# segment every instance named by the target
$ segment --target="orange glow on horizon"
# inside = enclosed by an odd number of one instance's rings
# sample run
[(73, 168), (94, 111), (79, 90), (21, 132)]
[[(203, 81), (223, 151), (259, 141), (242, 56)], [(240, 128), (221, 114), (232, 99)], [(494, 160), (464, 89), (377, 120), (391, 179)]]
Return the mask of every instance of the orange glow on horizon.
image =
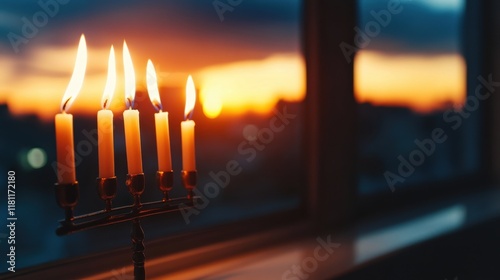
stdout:
[[(249, 112), (269, 114), (279, 100), (294, 102), (303, 100), (305, 96), (305, 65), (301, 54), (276, 54), (267, 58), (259, 60), (244, 60), (197, 69), (192, 69), (197, 80), (203, 112), (208, 118), (216, 118), (222, 113), (240, 115)], [(75, 61), (75, 46), (71, 47), (52, 47), (40, 48), (31, 54), (31, 58), (22, 65), (24, 73), (16, 76), (16, 67), (20, 67), (15, 58), (0, 55), (1, 64), (13, 66), (0, 68), (0, 103), (7, 103), (10, 112), (16, 115), (35, 114), (45, 121), (52, 121), (55, 114), (59, 112), (62, 95), (65, 91), (71, 76)], [(104, 61), (111, 63), (110, 47), (87, 47), (87, 61), (85, 77), (79, 94), (71, 108), (71, 113), (91, 117), (102, 108), (103, 93), (106, 89), (111, 69)], [(115, 58), (115, 83), (116, 93), (107, 107), (116, 113), (122, 112), (126, 108), (125, 95), (124, 60)], [(158, 87), (181, 88), (185, 86), (187, 73), (165, 71), (156, 71)], [(137, 90), (146, 90), (147, 86), (146, 63), (140, 61), (132, 66), (136, 74)], [(123, 56), (125, 50), (113, 49), (116, 57)]]
[(211, 119), (213, 119), (217, 118), (220, 114), (222, 110), (222, 101), (219, 95), (213, 95), (206, 97), (203, 103), (203, 112), (205, 116)]
[(215, 118), (223, 111), (233, 114), (252, 112), (264, 114), (271, 112), (280, 99), (291, 102), (298, 102), (303, 100), (305, 96), (305, 64), (300, 54), (278, 54), (262, 60), (239, 61), (231, 63), (204, 68), (197, 75), (201, 81), (200, 96), (204, 114), (210, 118)]
[[(428, 112), (450, 106), (462, 105), (465, 100), (466, 68), (464, 59), (458, 54), (452, 54), (431, 56), (421, 55), (392, 55), (371, 51), (361, 51), (356, 55), (354, 67), (355, 97), (358, 102), (369, 102), (376, 105), (395, 106), (405, 106), (419, 112)], [(279, 100), (294, 102), (302, 101), (305, 96), (305, 64), (300, 54), (276, 54), (261, 60), (242, 60), (224, 64), (214, 65), (193, 71), (199, 85), (199, 96), (204, 114), (209, 118), (216, 118), (223, 113), (240, 115), (249, 112), (268, 114)], [(11, 112), (15, 114), (36, 114), (44, 120), (51, 121), (56, 113), (60, 111), (61, 97), (65, 91), (71, 76), (75, 60), (75, 46), (62, 48), (41, 48), (31, 55), (31, 59), (21, 66), (16, 63), (16, 58), (1, 55), (2, 67), (0, 71), (0, 103), (7, 103)], [(70, 109), (72, 113), (93, 116), (101, 107), (100, 103), (108, 74), (108, 66), (101, 62), (109, 60), (109, 48), (89, 48), (85, 79), (78, 97)], [(163, 87), (182, 87), (187, 73), (158, 71), (158, 84)], [(125, 79), (122, 71), (117, 71), (116, 76), (116, 92), (123, 92), (111, 101), (110, 109), (116, 112), (122, 111), (125, 107), (124, 92)], [(30, 75), (16, 75), (16, 67), (34, 69)], [(138, 88), (146, 87), (146, 75), (138, 75)], [(135, 73), (144, 73), (141, 62), (134, 66)], [(117, 59), (116, 64), (117, 69), (123, 69), (123, 61)]]
[(437, 55), (433, 56), (427, 55), (391, 55), (373, 51), (359, 51), (355, 58), (354, 65), (354, 87), (356, 100), (360, 103), (368, 102), (375, 105), (394, 106), (403, 106), (408, 107), (418, 112), (427, 112), (442, 109), (446, 106), (463, 104), (466, 96), (466, 66), (463, 57), (458, 54)]

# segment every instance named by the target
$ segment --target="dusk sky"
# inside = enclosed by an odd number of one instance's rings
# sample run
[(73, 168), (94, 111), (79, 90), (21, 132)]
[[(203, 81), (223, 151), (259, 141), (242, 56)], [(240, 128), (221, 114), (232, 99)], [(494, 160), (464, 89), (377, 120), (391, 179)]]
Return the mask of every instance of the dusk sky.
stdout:
[[(377, 37), (376, 39), (371, 42), (367, 49), (393, 53), (397, 52), (402, 53), (414, 52), (412, 53), (440, 54), (460, 51), (461, 30), (462, 26), (461, 22), (465, 4), (465, 0), (401, 0), (402, 11), (398, 14), (392, 15), (390, 22)], [(358, 12), (361, 22), (367, 22), (373, 19), (371, 11), (387, 10), (387, 0), (359, 0), (359, 10)]]
[[(111, 44), (115, 46), (117, 58), (121, 58), (123, 39), (127, 41), (136, 71), (138, 91), (144, 87), (146, 63), (150, 58), (155, 65), (161, 86), (182, 87), (188, 75), (192, 74), (203, 99), (211, 98), (216, 101), (214, 106), (224, 105), (223, 110), (250, 108), (257, 104), (270, 108), (278, 99), (302, 100), (305, 94), (305, 68), (301, 50), (301, 10), (300, 1), (244, 1), (222, 13), (217, 11), (212, 2), (188, 0), (176, 1), (84, 1), (74, 0), (58, 7), (59, 11), (24, 44), (17, 44), (20, 52), (16, 53), (9, 39), (12, 33), (23, 36), (23, 16), (33, 23), (33, 16), (44, 10), (34, 1), (3, 1), (0, 10), (0, 64), (0, 103), (7, 102), (14, 113), (37, 113), (47, 119), (56, 112), (72, 72), (79, 38), (81, 34), (85, 34), (89, 53), (86, 76), (83, 88), (75, 101), (74, 110), (94, 111), (98, 108), (107, 73), (107, 59)], [(117, 59), (118, 83), (112, 108), (123, 108), (121, 59)], [(241, 95), (236, 104), (227, 101), (227, 96)], [(240, 80), (239, 84), (219, 84), (220, 80)], [(42, 100), (47, 106), (42, 109), (36, 108)], [(232, 74), (235, 66), (239, 69), (239, 77)], [(262, 73), (273, 74), (266, 79), (262, 79)], [(203, 96), (208, 91), (213, 97)], [(245, 92), (250, 92), (254, 88), (253, 93), (247, 96)], [(261, 98), (255, 98), (255, 94), (261, 94)], [(209, 89), (203, 85), (213, 85)]]
[[(117, 57), (118, 82), (112, 109), (119, 111), (124, 108), (121, 52), (123, 40), (127, 41), (134, 62), (138, 90), (144, 90), (146, 62), (151, 58), (158, 73), (160, 86), (183, 88), (188, 75), (193, 74), (206, 114), (215, 117), (221, 112), (269, 111), (278, 100), (301, 101), (305, 95), (305, 63), (302, 53), (301, 24), (302, 10), (301, 1), (257, 0), (247, 1), (218, 13), (214, 5), (217, 1), (184, 0), (180, 1), (124, 0), (103, 1), (61, 0), (57, 13), (41, 26), (32, 38), (26, 38), (26, 44), (19, 43), (17, 54), (9, 39), (9, 34), (23, 35), (23, 16), (33, 24), (33, 18), (43, 10), (36, 1), (20, 0), (9, 0), (1, 2), (0, 15), (0, 103), (7, 102), (12, 113), (35, 113), (46, 119), (51, 119), (58, 109), (75, 63), (76, 49), (80, 35), (85, 34), (89, 52), (85, 82), (72, 110), (92, 114), (99, 109), (99, 102), (105, 83), (110, 45), (114, 45)], [(465, 63), (460, 53), (461, 27), (464, 5), (463, 0), (401, 0), (402, 12), (391, 17), (391, 21), (366, 47), (361, 49), (355, 60), (355, 94), (359, 102), (408, 106), (419, 111), (429, 111), (449, 103), (458, 105), (464, 100), (465, 80)], [(370, 12), (388, 8), (385, 0), (360, 0), (359, 5), (359, 27), (363, 29), (365, 23), (374, 20)], [(39, 102), (44, 102), (45, 106), (40, 109)], [(393, 81), (396, 73), (398, 82)]]
[[(372, 37), (367, 45), (357, 53), (354, 63), (355, 96), (358, 102), (367, 102), (378, 105), (392, 105), (409, 107), (420, 112), (429, 112), (453, 106), (461, 106), (465, 100), (466, 76), (466, 64), (461, 51), (462, 39), (462, 23), (465, 6), (465, 0), (400, 0), (400, 12), (391, 15), (385, 26), (380, 25), (380, 31), (376, 36)], [(363, 31), (368, 23), (375, 20), (373, 13), (380, 13), (387, 10), (389, 1), (383, 0), (359, 0), (358, 18), (359, 28)]]

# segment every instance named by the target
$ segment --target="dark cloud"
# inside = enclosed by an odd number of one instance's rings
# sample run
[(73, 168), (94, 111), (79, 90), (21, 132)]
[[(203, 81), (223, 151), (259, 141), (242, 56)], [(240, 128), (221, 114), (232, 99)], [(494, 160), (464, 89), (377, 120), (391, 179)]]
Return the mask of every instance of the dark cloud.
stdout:
[[(391, 21), (386, 27), (382, 27), (379, 35), (372, 39), (367, 49), (389, 52), (439, 53), (460, 52), (462, 20), (462, 10), (455, 7), (450, 7), (449, 9), (437, 8), (419, 1), (401, 1), (403, 10), (398, 14), (392, 15)], [(371, 11), (378, 12), (387, 8), (387, 1), (367, 0), (369, 1), (360, 1), (359, 10), (359, 27), (364, 30), (366, 23), (375, 19), (374, 18)]]
[[(41, 28), (36, 37), (30, 40), (35, 41), (39, 44), (64, 45), (73, 44), (80, 33), (89, 34), (88, 38), (95, 34), (94, 38), (105, 38), (108, 34), (110, 39), (118, 38), (125, 39), (128, 33), (142, 34), (146, 36), (162, 36), (162, 30), (176, 29), (190, 32), (194, 35), (201, 34), (205, 35), (212, 34), (214, 38), (235, 36), (236, 40), (243, 37), (261, 39), (276, 43), (297, 40), (297, 30), (300, 30), (300, 0), (283, 1), (279, 0), (243, 0), (240, 4), (225, 12), (222, 23), (212, 1), (186, 0), (166, 1), (144, 0), (112, 0), (106, 1), (88, 0), (70, 0), (67, 4), (60, 6), (57, 15), (49, 19), (48, 24)], [(9, 21), (4, 23), (0, 19), (0, 51), (11, 51), (8, 35), (11, 32), (22, 35), (22, 16), (32, 20), (34, 14), (42, 10), (37, 1), (19, 0), (3, 0), (0, 9), (0, 14), (10, 15)], [(98, 39), (94, 44), (100, 44)], [(227, 0), (220, 0), (226, 4)]]

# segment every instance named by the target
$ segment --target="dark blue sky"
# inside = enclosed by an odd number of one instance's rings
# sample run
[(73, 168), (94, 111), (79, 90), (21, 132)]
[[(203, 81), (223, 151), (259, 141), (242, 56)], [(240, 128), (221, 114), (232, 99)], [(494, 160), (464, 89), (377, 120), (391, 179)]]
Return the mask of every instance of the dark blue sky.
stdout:
[[(44, 44), (74, 44), (75, 39), (72, 33), (80, 30), (89, 33), (86, 26), (91, 19), (99, 20), (106, 15), (129, 15), (114, 21), (117, 26), (102, 26), (102, 31), (109, 32), (111, 37), (127, 37), (127, 30), (120, 29), (121, 21), (134, 22), (138, 29), (153, 25), (156, 27), (175, 28), (181, 25), (198, 25), (198, 33), (211, 33), (215, 36), (232, 36), (237, 38), (250, 34), (257, 38), (263, 29), (272, 34), (263, 34), (263, 39), (277, 43), (296, 40), (297, 28), (300, 28), (301, 7), (300, 0), (244, 0), (231, 11), (225, 11), (223, 23), (213, 6), (214, 1), (184, 0), (157, 1), (151, 0), (119, 0), (103, 1), (67, 0), (68, 4), (60, 5), (58, 13), (43, 27), (32, 41)], [(381, 34), (372, 40), (368, 49), (401, 52), (423, 52), (438, 53), (459, 51), (461, 24), (464, 0), (401, 0), (403, 11), (399, 14), (393, 15), (390, 24), (382, 29)], [(22, 16), (32, 20), (33, 15), (42, 9), (34, 0), (2, 0), (0, 7), (0, 53), (13, 52), (7, 35), (11, 32), (22, 35)], [(370, 11), (379, 11), (387, 8), (387, 0), (358, 0), (359, 27), (363, 28), (366, 23), (373, 20)], [(154, 11), (149, 16), (147, 7), (151, 7)], [(45, 40), (37, 38), (46, 36)], [(226, 0), (220, 1), (226, 4)]]
[[(120, 0), (102, 1), (70, 0), (66, 5), (60, 5), (59, 11), (39, 32), (31, 41), (44, 44), (74, 44), (75, 40), (73, 33), (85, 32), (91, 34), (90, 28), (97, 29), (92, 32), (99, 33), (106, 32), (111, 37), (127, 37), (127, 31), (138, 31), (130, 26), (135, 25), (136, 29), (153, 28), (160, 31), (164, 28), (180, 28), (186, 26), (197, 26), (197, 32), (214, 34), (214, 36), (237, 36), (243, 34), (262, 33), (262, 29), (267, 27), (271, 31), (275, 28), (275, 36), (265, 36), (266, 41), (274, 39), (278, 44), (280, 40), (296, 39), (296, 34), (300, 24), (301, 11), (299, 0), (282, 1), (278, 0), (244, 0), (223, 14), (224, 21), (221, 21), (212, 1), (186, 0), (155, 1), (151, 0)], [(8, 36), (11, 31), (22, 36), (21, 29), (23, 25), (21, 18), (26, 17), (31, 21), (34, 15), (42, 9), (35, 0), (2, 0), (0, 7), (0, 52), (12, 52)], [(100, 29), (93, 25), (88, 28), (89, 22), (102, 20), (107, 15), (117, 20), (110, 22), (104, 22)], [(46, 37), (43, 41), (38, 37)], [(127, 28), (120, 28), (126, 24)], [(223, 4), (227, 0), (221, 0)], [(109, 44), (108, 41), (101, 44)]]
[[(393, 52), (404, 53), (408, 52), (427, 53), (440, 53), (459, 52), (462, 38), (461, 32), (465, 0), (401, 0), (402, 11), (391, 16), (391, 20), (387, 26), (382, 28), (379, 35), (372, 39), (367, 49), (389, 52)], [(382, 10), (387, 10), (387, 0), (360, 0), (358, 13), (359, 17), (359, 27), (363, 30), (367, 22), (374, 20), (371, 11), (378, 12)]]

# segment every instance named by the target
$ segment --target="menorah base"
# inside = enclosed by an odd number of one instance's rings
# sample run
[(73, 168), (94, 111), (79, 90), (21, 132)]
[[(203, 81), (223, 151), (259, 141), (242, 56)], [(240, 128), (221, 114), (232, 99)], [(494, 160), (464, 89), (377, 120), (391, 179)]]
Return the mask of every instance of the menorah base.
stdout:
[(170, 198), (168, 192), (172, 189), (173, 181), (173, 171), (159, 172), (158, 170), (157, 177), (158, 188), (163, 192), (163, 197), (161, 201), (142, 203), (140, 198), (145, 189), (144, 173), (136, 174), (127, 174), (126, 185), (134, 200), (134, 204), (112, 208), (112, 200), (116, 195), (117, 185), (117, 181), (116, 177), (104, 178), (97, 178), (97, 188), (100, 198), (105, 201), (105, 206), (104, 210), (99, 211), (79, 216), (73, 216), (73, 210), (78, 202), (79, 193), (77, 181), (71, 184), (55, 184), (55, 188), (56, 198), (59, 206), (65, 210), (65, 219), (60, 221), (60, 225), (56, 230), (56, 234), (60, 236), (69, 234), (93, 228), (101, 227), (124, 222), (132, 221), (132, 227), (131, 236), (133, 253), (132, 258), (134, 266), (134, 279), (145, 279), (145, 257), (144, 232), (141, 225), (141, 218), (167, 213), (186, 211), (194, 206), (194, 200), (198, 198), (193, 196), (193, 190), (196, 184), (196, 171), (181, 171), (184, 186), (187, 191), (187, 196), (180, 198)]

